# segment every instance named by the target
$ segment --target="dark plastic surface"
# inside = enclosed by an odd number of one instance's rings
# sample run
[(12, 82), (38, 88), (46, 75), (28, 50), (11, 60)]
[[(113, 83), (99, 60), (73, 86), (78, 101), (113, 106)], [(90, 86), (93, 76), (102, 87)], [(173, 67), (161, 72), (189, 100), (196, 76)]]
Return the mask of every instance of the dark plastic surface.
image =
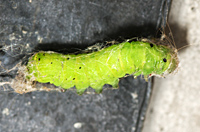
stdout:
[[(101, 1), (86, 0), (82, 1), (76, 0), (45, 0), (39, 0), (35, 1), (31, 0), (5, 1), (0, 2), (0, 60), (1, 64), (0, 71), (0, 82), (10, 81), (15, 77), (17, 69), (9, 72), (4, 71), (13, 67), (22, 60), (26, 62), (26, 58), (31, 55), (34, 51), (49, 50), (65, 53), (69, 53), (83, 49), (97, 42), (116, 40), (123, 38), (142, 37), (155, 36), (160, 26), (165, 24), (166, 18), (171, 0), (139, 0), (121, 1), (113, 0), (109, 1), (105, 0)], [(65, 93), (51, 92), (34, 92), (22, 95), (14, 93), (8, 85), (1, 86), (0, 97), (0, 132), (26, 132), (30, 131), (39, 132), (60, 132), (92, 132), (96, 131), (101, 132), (139, 132), (141, 129), (146, 109), (150, 95), (151, 87), (151, 79), (148, 83), (139, 77), (136, 79), (130, 77), (120, 80), (120, 88), (116, 90), (104, 90), (102, 94), (97, 95), (93, 94), (78, 96), (72, 90)]]

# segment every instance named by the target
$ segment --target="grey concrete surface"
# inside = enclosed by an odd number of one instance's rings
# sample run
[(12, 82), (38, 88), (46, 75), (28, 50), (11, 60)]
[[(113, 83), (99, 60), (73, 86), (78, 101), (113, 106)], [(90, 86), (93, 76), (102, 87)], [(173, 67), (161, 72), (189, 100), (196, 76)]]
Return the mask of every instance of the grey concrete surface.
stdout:
[(173, 0), (169, 18), (169, 22), (171, 25), (172, 32), (174, 33), (175, 41), (179, 49), (185, 45), (189, 45), (179, 51), (180, 65), (178, 72), (174, 75), (169, 76), (165, 79), (161, 78), (155, 78), (155, 84), (154, 82), (153, 92), (151, 100), (146, 117), (143, 129), (143, 132), (200, 132), (200, 77), (199, 79), (200, 71), (200, 63), (199, 59), (200, 55), (200, 0)]

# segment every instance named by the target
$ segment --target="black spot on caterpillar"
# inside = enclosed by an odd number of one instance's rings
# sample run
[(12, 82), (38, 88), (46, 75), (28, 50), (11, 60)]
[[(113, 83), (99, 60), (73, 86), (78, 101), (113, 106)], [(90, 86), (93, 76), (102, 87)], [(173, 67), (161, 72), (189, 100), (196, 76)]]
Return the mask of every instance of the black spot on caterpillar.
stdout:
[(124, 77), (127, 74), (132, 74), (135, 76), (142, 74), (146, 77), (149, 75), (165, 76), (166, 75), (173, 72), (177, 67), (179, 62), (177, 56), (177, 52), (172, 48), (170, 46), (158, 45), (146, 42), (137, 41), (135, 42), (125, 42), (102, 49), (99, 51), (86, 54), (69, 55), (65, 55), (53, 52), (39, 52), (34, 54), (29, 60), (27, 67), (27, 79), (33, 81), (37, 81), (41, 83), (50, 83), (63, 88), (68, 89), (76, 85), (77, 93), (82, 94), (90, 85), (98, 93), (102, 91), (103, 84), (109, 84), (114, 87), (118, 87), (118, 78)]

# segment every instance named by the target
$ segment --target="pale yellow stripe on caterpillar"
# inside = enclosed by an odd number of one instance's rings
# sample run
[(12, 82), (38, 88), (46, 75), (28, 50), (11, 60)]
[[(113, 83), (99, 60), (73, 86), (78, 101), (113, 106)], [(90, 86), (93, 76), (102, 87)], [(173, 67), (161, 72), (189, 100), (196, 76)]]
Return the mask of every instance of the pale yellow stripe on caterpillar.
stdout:
[[(106, 65), (109, 69), (113, 76), (114, 77), (116, 78), (117, 77), (115, 73), (114, 73), (111, 67), (113, 66), (114, 65), (109, 64), (108, 63), (111, 57), (112, 57), (112, 60), (114, 58), (111, 56), (113, 56), (114, 53), (112, 52), (117, 52), (114, 50), (118, 47), (114, 47), (110, 52), (108, 55), (108, 59), (106, 61)], [(109, 65), (110, 65), (112, 66), (110, 67)], [(111, 75), (110, 77), (112, 77)]]
[(118, 50), (119, 54), (118, 52), (118, 57), (121, 68), (121, 70), (124, 72), (122, 73), (126, 73), (123, 62), (122, 61), (122, 56), (121, 55), (122, 49), (124, 45), (125, 44), (123, 44), (119, 46)]

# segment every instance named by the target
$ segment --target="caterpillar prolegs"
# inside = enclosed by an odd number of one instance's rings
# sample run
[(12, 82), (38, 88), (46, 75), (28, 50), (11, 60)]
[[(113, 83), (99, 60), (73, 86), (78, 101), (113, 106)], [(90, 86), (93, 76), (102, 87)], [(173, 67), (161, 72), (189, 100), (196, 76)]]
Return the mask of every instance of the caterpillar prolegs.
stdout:
[(105, 48), (99, 51), (86, 54), (70, 55), (66, 55), (53, 52), (39, 52), (34, 54), (29, 60), (27, 67), (28, 74), (27, 78), (33, 81), (37, 81), (41, 83), (45, 83), (49, 82), (55, 86), (59, 86), (65, 89), (68, 89), (75, 86), (77, 90), (77, 93), (82, 94), (89, 86), (93, 88), (97, 93), (101, 92), (104, 84), (109, 84), (113, 86), (113, 87), (117, 87), (119, 78), (123, 77), (127, 74), (132, 74), (135, 76), (142, 74), (146, 77), (149, 75), (154, 75), (165, 76), (165, 75), (173, 72), (177, 68), (178, 64), (177, 52), (174, 51), (171, 47), (162, 45), (158, 45), (146, 42), (137, 41), (135, 42), (125, 42)]

